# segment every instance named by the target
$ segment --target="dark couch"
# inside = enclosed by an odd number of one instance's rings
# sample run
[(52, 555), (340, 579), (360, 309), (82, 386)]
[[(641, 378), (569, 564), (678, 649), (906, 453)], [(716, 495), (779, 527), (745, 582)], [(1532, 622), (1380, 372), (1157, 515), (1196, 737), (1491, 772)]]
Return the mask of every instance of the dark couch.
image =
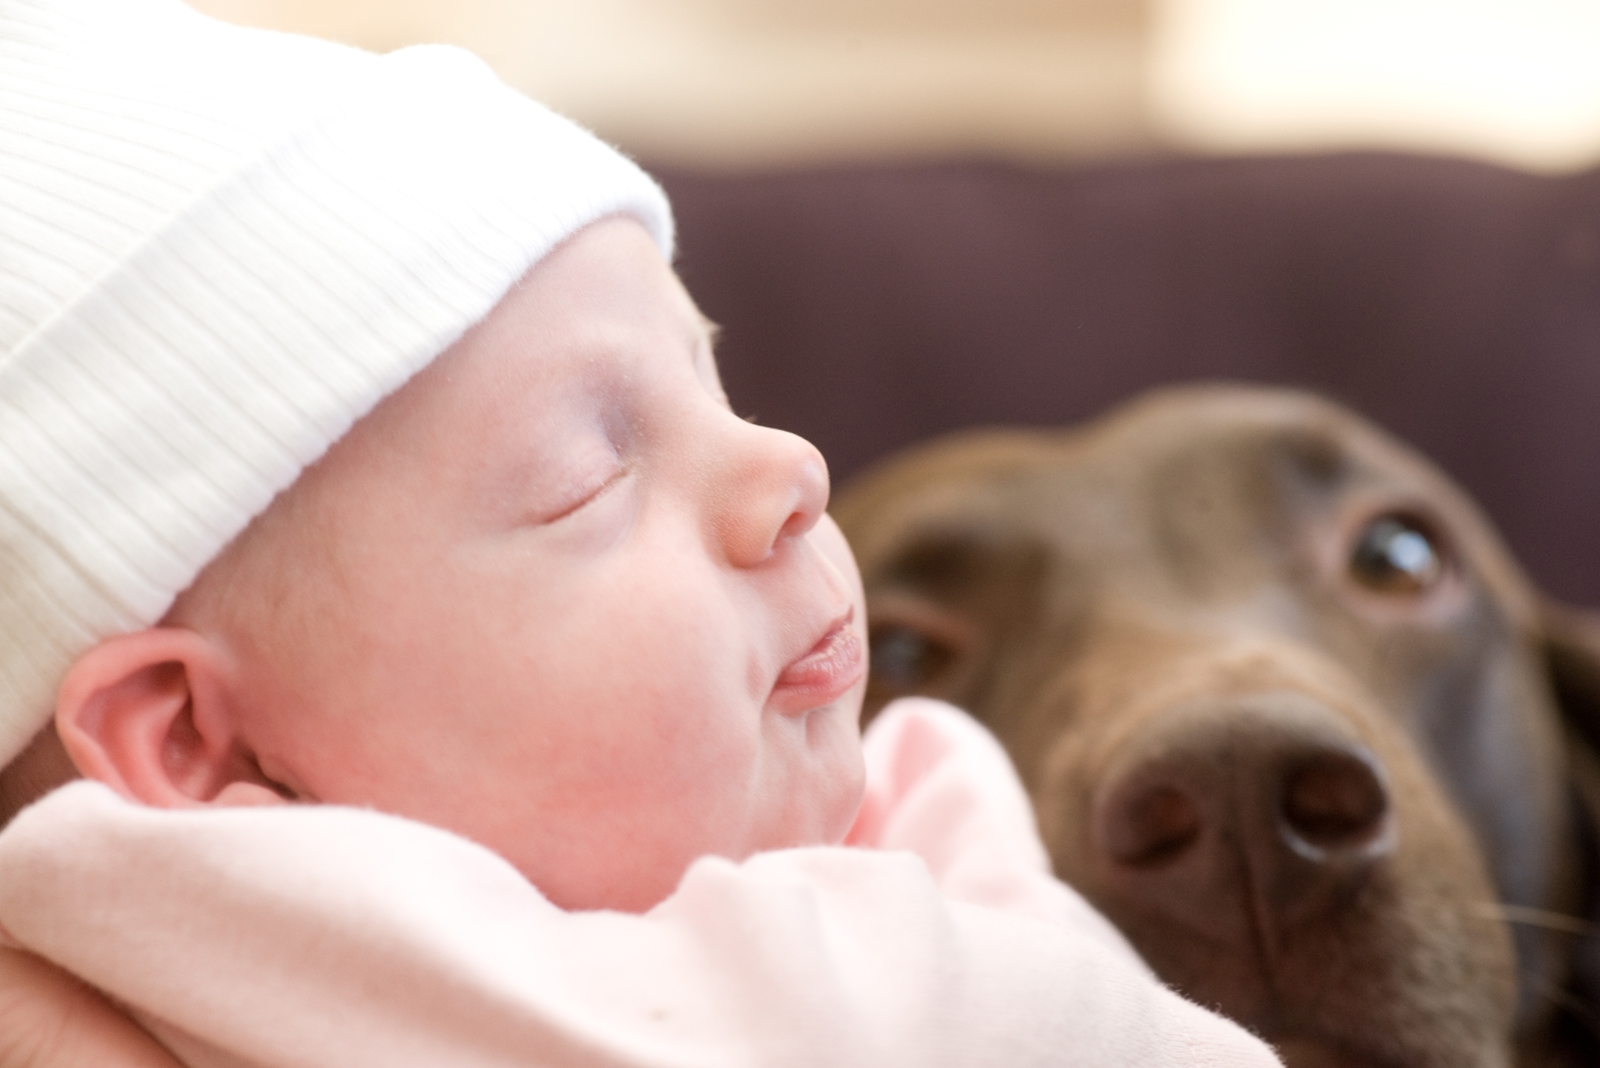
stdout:
[(705, 312), (724, 326), (719, 360), (740, 412), (811, 437), (830, 459), (837, 481), (896, 447), (957, 427), (1001, 423), (1058, 424), (1081, 420), (1142, 389), (1176, 379), (1224, 378), (1310, 385), (1363, 411), (1432, 455), (1484, 503), (1539, 584), (1567, 600), (1600, 605), (1600, 170), (1551, 179), (1458, 160), (1364, 154), (1300, 158), (1153, 160), (1055, 170), (980, 164), (902, 165), (739, 176), (657, 170), (674, 201), (680, 227), (680, 270)]

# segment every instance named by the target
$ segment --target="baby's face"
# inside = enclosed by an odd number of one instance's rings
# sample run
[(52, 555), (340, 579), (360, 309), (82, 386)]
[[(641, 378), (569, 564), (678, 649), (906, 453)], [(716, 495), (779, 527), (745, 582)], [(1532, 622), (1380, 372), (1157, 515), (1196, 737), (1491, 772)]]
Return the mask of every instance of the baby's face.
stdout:
[(644, 909), (666, 896), (694, 857), (838, 841), (854, 816), (862, 781), (857, 719), (864, 679), (863, 604), (852, 556), (825, 509), (829, 482), (822, 457), (805, 440), (737, 418), (720, 389), (704, 322), (643, 229), (631, 220), (609, 219), (585, 229), (541, 262), (476, 329), (367, 417), (297, 482), (179, 603), (172, 621), (218, 633), (229, 649), (244, 738), (265, 775), (305, 800), (370, 806), (450, 829), (498, 851), (562, 907)]

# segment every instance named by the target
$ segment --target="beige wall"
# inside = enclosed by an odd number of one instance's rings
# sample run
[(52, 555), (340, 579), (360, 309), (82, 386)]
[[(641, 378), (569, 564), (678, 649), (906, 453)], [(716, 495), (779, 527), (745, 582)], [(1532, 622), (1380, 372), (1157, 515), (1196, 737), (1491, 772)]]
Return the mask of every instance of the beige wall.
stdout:
[(1116, 152), (1146, 145), (1143, 62), (1148, 39), (1144, 0), (653, 0), (194, 0), (200, 9), (236, 21), (315, 33), (380, 49), (430, 39), (472, 46), (514, 84), (593, 127), (631, 151), (656, 159), (739, 164), (913, 153), (978, 152), (1053, 156)]
[(1456, 152), (1546, 169), (1576, 166), (1600, 157), (1600, 4), (1593, 0), (191, 0), (204, 10), (235, 21), (309, 32), (383, 49), (420, 41), (449, 41), (476, 49), (508, 80), (647, 159), (715, 165), (770, 165), (796, 161), (978, 153), (1045, 159), (1082, 158), (1171, 147), (1207, 152), (1380, 146)]
[(1213, 151), (1380, 146), (1462, 153), (1544, 170), (1563, 170), (1600, 160), (1600, 3), (1595, 0), (1162, 0), (1150, 58), (1152, 125), (1160, 139)]

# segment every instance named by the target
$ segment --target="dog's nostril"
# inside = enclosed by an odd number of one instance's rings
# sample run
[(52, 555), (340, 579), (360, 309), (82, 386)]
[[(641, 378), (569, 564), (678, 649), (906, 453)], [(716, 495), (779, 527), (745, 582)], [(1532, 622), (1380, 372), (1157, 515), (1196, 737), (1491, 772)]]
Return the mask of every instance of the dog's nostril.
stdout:
[(1343, 752), (1324, 752), (1298, 762), (1282, 781), (1281, 812), (1291, 845), (1321, 853), (1365, 846), (1380, 834), (1388, 808), (1387, 791), (1371, 763), (1357, 755)]
[(1109, 854), (1119, 863), (1140, 867), (1156, 866), (1183, 853), (1200, 837), (1203, 817), (1191, 796), (1176, 787), (1164, 785), (1151, 788), (1125, 801), (1120, 811), (1107, 827), (1105, 846)]

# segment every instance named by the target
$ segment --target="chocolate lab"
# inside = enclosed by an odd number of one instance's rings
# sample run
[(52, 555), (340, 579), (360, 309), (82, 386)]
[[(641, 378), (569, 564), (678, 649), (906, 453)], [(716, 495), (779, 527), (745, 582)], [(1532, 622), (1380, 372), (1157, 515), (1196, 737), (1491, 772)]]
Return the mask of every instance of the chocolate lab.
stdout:
[(901, 693), (941, 696), (971, 710), (1003, 740), (1026, 783), (1056, 869), (1114, 920), (1167, 982), (1267, 1037), (1292, 1068), (1490, 1068), (1509, 1065), (1600, 1064), (1593, 1028), (1600, 960), (1589, 934), (1600, 903), (1594, 848), (1599, 778), (1589, 744), (1600, 732), (1600, 630), (1541, 601), (1474, 505), (1432, 465), (1346, 410), (1296, 391), (1217, 386), (1160, 392), (1075, 432), (988, 432), (947, 439), (886, 462), (847, 489), (834, 508), (862, 563), (872, 623), (871, 711)]

